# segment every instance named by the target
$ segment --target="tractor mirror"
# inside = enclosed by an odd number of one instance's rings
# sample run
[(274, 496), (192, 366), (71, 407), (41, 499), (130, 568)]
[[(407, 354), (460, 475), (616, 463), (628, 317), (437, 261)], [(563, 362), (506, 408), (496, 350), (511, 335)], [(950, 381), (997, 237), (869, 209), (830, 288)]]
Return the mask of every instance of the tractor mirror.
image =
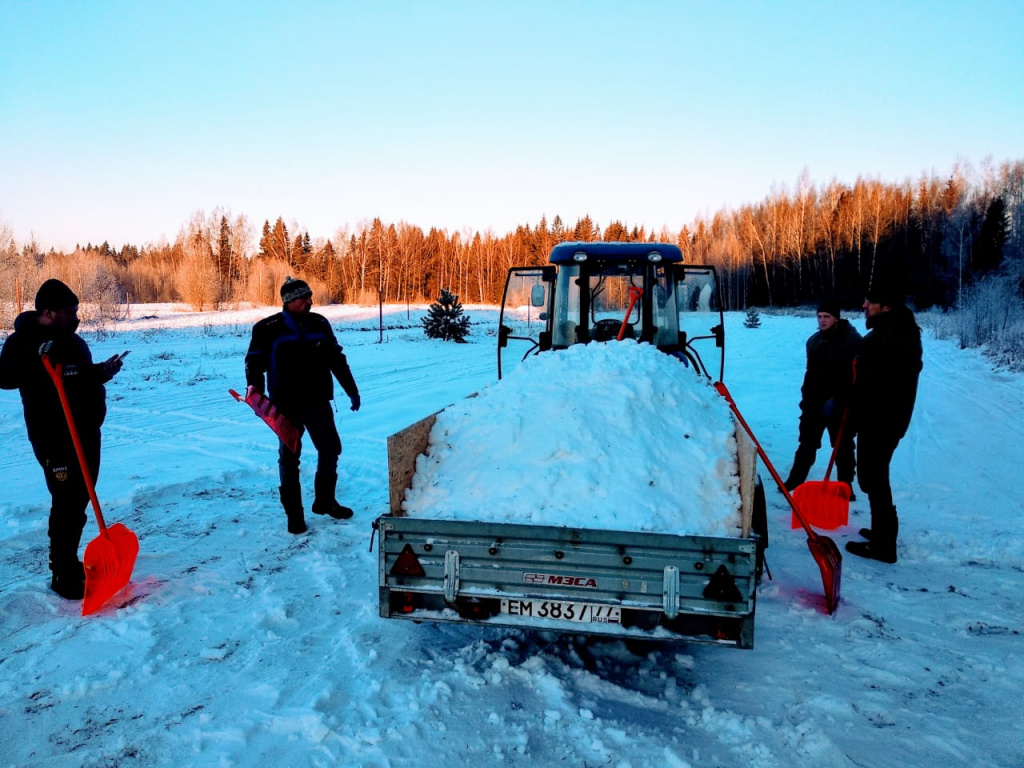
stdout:
[(530, 296), (532, 307), (541, 307), (545, 305), (545, 286), (539, 283), (532, 286)]

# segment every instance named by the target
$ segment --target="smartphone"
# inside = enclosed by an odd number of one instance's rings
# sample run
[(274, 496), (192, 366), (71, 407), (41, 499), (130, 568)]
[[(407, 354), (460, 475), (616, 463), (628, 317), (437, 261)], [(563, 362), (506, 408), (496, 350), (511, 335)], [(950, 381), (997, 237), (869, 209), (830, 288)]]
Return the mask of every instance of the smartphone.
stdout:
[(130, 350), (126, 350), (118, 356), (117, 357), (118, 362), (122, 362), (125, 358), (130, 352)]

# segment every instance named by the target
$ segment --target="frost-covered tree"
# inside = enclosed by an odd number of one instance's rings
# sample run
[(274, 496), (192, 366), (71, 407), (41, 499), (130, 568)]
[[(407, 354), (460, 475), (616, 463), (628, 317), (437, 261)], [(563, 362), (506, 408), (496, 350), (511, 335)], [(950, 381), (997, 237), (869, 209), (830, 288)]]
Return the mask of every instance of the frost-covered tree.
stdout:
[(468, 317), (463, 316), (463, 309), (458, 297), (446, 289), (442, 289), (438, 301), (430, 305), (427, 316), (422, 321), (427, 338), (464, 343), (466, 336), (470, 334)]

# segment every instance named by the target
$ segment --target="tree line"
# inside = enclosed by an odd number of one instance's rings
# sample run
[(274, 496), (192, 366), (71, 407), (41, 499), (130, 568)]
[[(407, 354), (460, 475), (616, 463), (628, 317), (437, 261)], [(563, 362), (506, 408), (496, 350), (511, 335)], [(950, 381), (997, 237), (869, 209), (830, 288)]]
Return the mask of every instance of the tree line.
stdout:
[[(107, 244), (78, 246), (72, 252), (42, 251), (32, 242), (17, 244), (9, 227), (0, 222), (0, 301), (12, 302), (15, 283), (30, 295), (45, 277), (63, 278), (82, 298), (115, 314), (123, 303), (182, 302), (200, 310), (244, 303), (276, 305), (285, 274), (303, 278), (312, 286), (317, 303), (425, 303), (449, 289), (465, 303), (499, 303), (509, 266), (544, 264), (552, 246), (562, 241), (668, 241), (680, 245), (687, 261), (712, 264), (720, 271), (725, 309), (811, 305), (824, 298), (836, 298), (846, 307), (859, 306), (865, 289), (873, 280), (893, 281), (917, 309), (960, 307), (985, 278), (999, 279), (1018, 297), (1024, 285), (1024, 160), (985, 165), (979, 172), (960, 164), (947, 175), (924, 174), (918, 179), (893, 184), (870, 178), (814, 184), (805, 170), (792, 188), (773, 188), (763, 200), (701, 218), (677, 231), (652, 232), (614, 220), (603, 226), (586, 215), (569, 226), (558, 215), (505, 233), (446, 230), (373, 220), (337, 230), (331, 237), (316, 236), (280, 217), (257, 228), (244, 216), (221, 211), (198, 213), (185, 223), (172, 243), (126, 245), (117, 250)], [(10, 328), (10, 311), (1, 320)]]

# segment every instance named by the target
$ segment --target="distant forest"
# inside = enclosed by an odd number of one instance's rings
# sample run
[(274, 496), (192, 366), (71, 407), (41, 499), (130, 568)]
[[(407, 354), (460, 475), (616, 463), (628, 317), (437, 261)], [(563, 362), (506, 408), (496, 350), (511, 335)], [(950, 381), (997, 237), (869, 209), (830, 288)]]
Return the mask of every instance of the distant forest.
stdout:
[[(172, 243), (127, 245), (118, 250), (106, 244), (78, 246), (73, 252), (42, 251), (32, 242), (18, 244), (9, 226), (0, 221), (0, 302), (15, 303), (16, 284), (29, 297), (44, 278), (61, 277), (85, 300), (115, 315), (124, 303), (183, 302), (201, 310), (242, 303), (276, 304), (285, 274), (309, 281), (317, 303), (421, 303), (435, 300), (443, 288), (459, 296), (462, 303), (499, 303), (508, 267), (545, 263), (552, 246), (563, 241), (667, 241), (680, 245), (688, 262), (713, 264), (720, 272), (725, 309), (809, 307), (823, 298), (838, 299), (845, 308), (859, 307), (866, 287), (880, 279), (893, 283), (916, 309), (958, 309), (995, 289), (997, 301), (1020, 301), (1024, 291), (1024, 164), (1023, 160), (986, 165), (979, 171), (960, 165), (944, 176), (924, 174), (917, 180), (894, 183), (860, 177), (852, 185), (835, 181), (815, 185), (805, 171), (793, 188), (775, 188), (761, 201), (699, 219), (677, 231), (649, 231), (617, 221), (599, 223), (586, 216), (569, 225), (556, 215), (502, 234), (432, 229), (375, 219), (324, 238), (287, 226), (283, 216), (258, 228), (244, 216), (220, 211), (194, 214)], [(12, 314), (6, 310), (0, 321), (9, 329)]]

